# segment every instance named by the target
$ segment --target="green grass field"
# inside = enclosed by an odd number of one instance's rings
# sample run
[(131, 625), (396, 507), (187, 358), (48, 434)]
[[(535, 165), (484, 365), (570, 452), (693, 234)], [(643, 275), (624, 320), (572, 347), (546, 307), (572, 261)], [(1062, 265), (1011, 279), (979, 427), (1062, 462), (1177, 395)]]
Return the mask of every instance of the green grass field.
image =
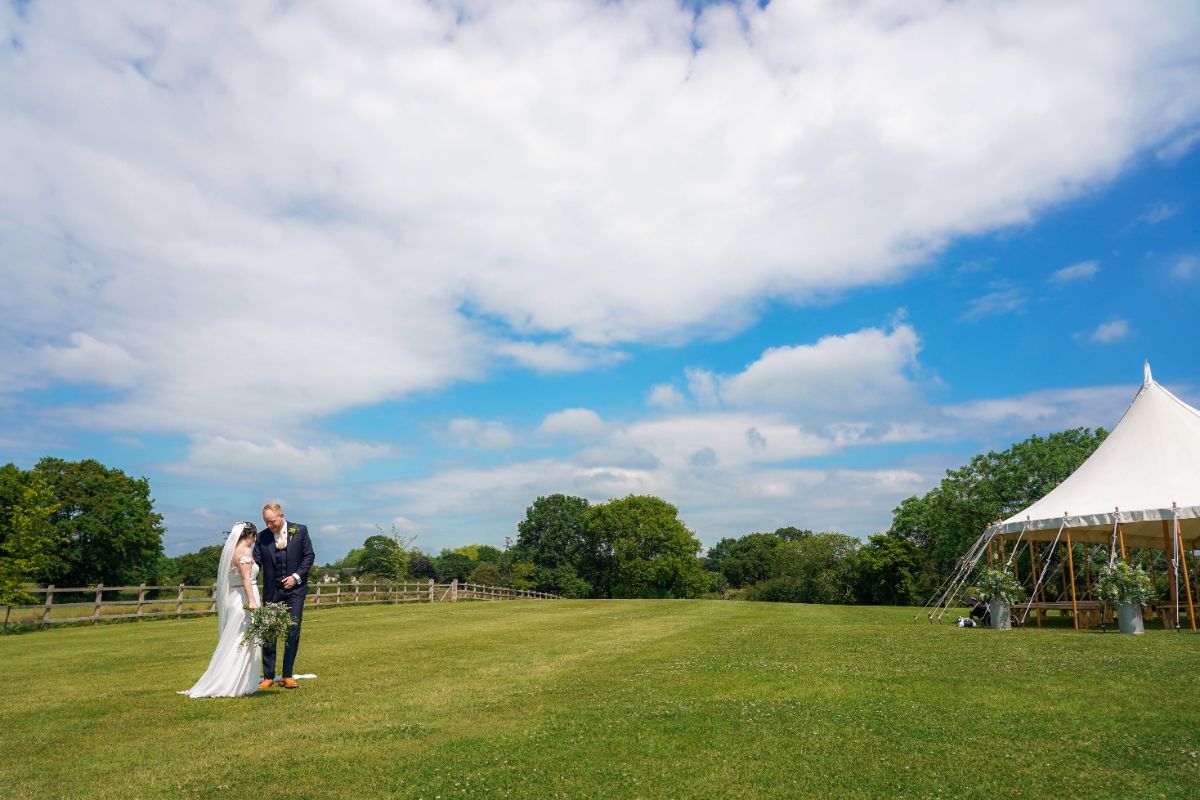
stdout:
[(998, 632), (910, 622), (914, 610), (709, 601), (520, 601), (308, 610), (297, 671), (319, 674), (291, 693), (278, 689), (237, 700), (194, 700), (177, 695), (202, 673), (215, 640), (215, 620), (201, 619), (69, 628), (0, 638), (0, 798), (607, 797), (619, 798), (898, 797), (1200, 797), (1200, 636), (1153, 631), (1142, 637), (1053, 629)]

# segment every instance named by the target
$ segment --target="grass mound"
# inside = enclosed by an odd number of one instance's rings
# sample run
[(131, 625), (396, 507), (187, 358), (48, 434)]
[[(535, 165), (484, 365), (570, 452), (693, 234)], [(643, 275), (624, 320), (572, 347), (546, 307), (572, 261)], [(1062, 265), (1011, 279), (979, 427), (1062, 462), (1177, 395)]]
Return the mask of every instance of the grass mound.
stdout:
[(1200, 636), (1153, 631), (1142, 637), (1059, 630), (988, 631), (910, 623), (914, 610), (698, 601), (555, 601), (346, 608), (308, 611), (297, 670), (319, 675), (296, 691), (273, 690), (238, 700), (194, 700), (174, 694), (201, 675), (217, 635), (213, 619), (66, 629), (0, 638), (0, 749), (5, 755), (0, 797), (605, 797), (1043, 797), (1200, 797), (1200, 707), (1195, 676)]

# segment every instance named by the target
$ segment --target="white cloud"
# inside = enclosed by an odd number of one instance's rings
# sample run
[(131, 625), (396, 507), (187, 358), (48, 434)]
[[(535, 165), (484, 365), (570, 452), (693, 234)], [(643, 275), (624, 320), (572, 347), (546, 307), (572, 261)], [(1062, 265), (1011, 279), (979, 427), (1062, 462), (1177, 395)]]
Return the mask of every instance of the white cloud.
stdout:
[[(770, 468), (747, 474), (729, 470), (713, 453), (700, 450), (702, 464), (689, 464), (678, 470), (653, 470), (607, 466), (583, 466), (568, 460), (545, 459), (484, 469), (453, 469), (419, 481), (393, 485), (384, 490), (399, 499), (412, 513), (474, 530), (476, 540), (488, 540), (488, 520), (511, 518), (510, 528), (490, 531), (491, 541), (498, 542), (512, 530), (533, 498), (559, 492), (581, 496), (598, 503), (630, 494), (654, 494), (680, 507), (682, 520), (709, 546), (724, 536), (739, 536), (754, 530), (771, 530), (786, 525), (864, 534), (888, 528), (891, 509), (905, 497), (929, 487), (934, 477), (911, 469), (896, 468), (879, 470)], [(433, 536), (425, 545), (436, 547), (441, 543)]]
[(498, 421), (488, 421), (471, 418), (457, 418), (450, 421), (447, 427), (451, 440), (457, 447), (488, 449), (500, 449), (510, 447), (517, 440), (504, 424)]
[(1110, 343), (1120, 341), (1128, 338), (1131, 333), (1130, 326), (1126, 320), (1113, 320), (1100, 325), (1091, 333), (1089, 338), (1093, 341), (1101, 343)]
[(671, 384), (659, 384), (652, 388), (647, 398), (647, 405), (670, 410), (680, 409), (686, 405), (686, 400), (681, 392)]
[(1176, 258), (1171, 268), (1171, 275), (1175, 278), (1181, 280), (1188, 280), (1200, 273), (1200, 255), (1191, 253), (1181, 255)]
[(971, 300), (963, 314), (959, 317), (959, 321), (977, 321), (986, 317), (999, 316), (1015, 312), (1022, 308), (1028, 300), (1026, 291), (1018, 287), (1012, 286), (1002, 282), (993, 284), (993, 291)]
[(541, 434), (549, 436), (570, 436), (582, 438), (591, 438), (601, 434), (606, 430), (606, 425), (600, 416), (593, 410), (584, 408), (573, 408), (550, 414), (543, 421), (538, 429)]
[(280, 475), (305, 483), (311, 483), (331, 480), (347, 469), (356, 467), (368, 461), (387, 457), (391, 452), (390, 448), (369, 443), (346, 441), (323, 445), (298, 445), (278, 440), (264, 441), (237, 440), (218, 436), (204, 436), (193, 439), (185, 461), (163, 466), (165, 472), (224, 480), (251, 478), (260, 486)]
[(76, 332), (69, 335), (70, 345), (65, 347), (45, 346), (40, 349), (37, 359), (48, 375), (68, 383), (87, 383), (115, 387), (129, 386), (143, 370), (138, 362), (121, 346), (102, 342), (87, 333)]
[(713, 406), (719, 401), (717, 376), (709, 370), (698, 368), (688, 368), (685, 372), (689, 393), (694, 402), (701, 406)]
[(968, 430), (959, 426), (958, 435), (996, 435), (1011, 429), (1023, 438), (1032, 430), (1047, 432), (1076, 427), (1103, 427), (1111, 429), (1133, 398), (1136, 389), (1129, 386), (1103, 386), (1074, 389), (1043, 390), (1019, 396), (982, 400), (946, 407), (941, 411), (951, 420), (968, 424)]
[(521, 365), (543, 373), (583, 371), (590, 368), (614, 363), (625, 358), (623, 354), (610, 350), (567, 345), (557, 342), (502, 341), (496, 344), (496, 352), (501, 355), (508, 356)]
[(1076, 263), (1060, 269), (1053, 273), (1050, 278), (1050, 282), (1059, 284), (1092, 279), (1098, 273), (1099, 265), (1095, 260)]
[(1156, 155), (1162, 161), (1170, 163), (1177, 162), (1190, 152), (1193, 147), (1200, 141), (1200, 127), (1186, 132), (1169, 141), (1162, 147), (1157, 150)]
[(1163, 202), (1156, 202), (1149, 207), (1137, 218), (1136, 222), (1148, 225), (1155, 225), (1175, 217), (1179, 214), (1181, 209), (1178, 204), (1171, 204)]
[[(76, 409), (76, 423), (108, 428), (254, 439), (265, 430), (291, 435), (316, 418), (485, 375), (498, 359), (545, 371), (582, 369), (611, 357), (615, 342), (680, 341), (747, 325), (766, 296), (801, 302), (815, 294), (895, 280), (955, 236), (1011, 225), (1118, 172), (1138, 152), (1188, 141), (1200, 119), (1200, 78), (1192, 55), (1200, 23), (1189, 10), (1131, 4), (791, 4), (685, 7), (672, 0), (444, 5), (417, 1), (329, 6), (317, 3), (164, 6), (115, 1), (50, 3), (0, 10), (10, 56), (0, 69), (6, 123), (0, 129), (0, 263), (6, 289), (0, 300), (0, 381), (10, 389), (52, 381), (107, 379), (121, 391), (104, 407)], [(1012, 311), (1022, 300), (1011, 291), (978, 301), (974, 315)], [(87, 370), (86, 348), (101, 348), (113, 371)], [(61, 350), (63, 330), (89, 337)]]
[(911, 377), (916, 365), (921, 341), (911, 326), (901, 323), (889, 331), (871, 328), (845, 335), (824, 337), (814, 344), (771, 348), (742, 372), (721, 380), (721, 395), (729, 404), (745, 406), (761, 405), (795, 409), (821, 409), (835, 411), (852, 411), (900, 402), (913, 396), (916, 388)]

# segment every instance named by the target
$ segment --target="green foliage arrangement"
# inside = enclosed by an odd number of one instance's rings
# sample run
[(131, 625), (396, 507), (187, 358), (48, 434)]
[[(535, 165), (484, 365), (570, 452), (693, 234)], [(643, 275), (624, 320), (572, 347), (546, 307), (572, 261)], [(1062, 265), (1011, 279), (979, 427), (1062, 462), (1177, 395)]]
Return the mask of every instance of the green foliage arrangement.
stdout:
[(986, 568), (976, 581), (976, 588), (979, 596), (988, 600), (997, 599), (1010, 604), (1024, 600), (1026, 596), (1025, 589), (1009, 571), (998, 569)]
[(287, 605), (280, 602), (272, 602), (263, 605), (254, 611), (250, 622), (243, 636), (242, 644), (262, 646), (275, 641), (287, 635), (288, 631), (295, 623), (292, 619)]
[(1154, 599), (1155, 595), (1150, 578), (1140, 566), (1133, 566), (1123, 561), (1117, 561), (1110, 565), (1106, 565), (1100, 569), (1094, 588), (1095, 596), (1105, 602), (1116, 605), (1144, 605)]

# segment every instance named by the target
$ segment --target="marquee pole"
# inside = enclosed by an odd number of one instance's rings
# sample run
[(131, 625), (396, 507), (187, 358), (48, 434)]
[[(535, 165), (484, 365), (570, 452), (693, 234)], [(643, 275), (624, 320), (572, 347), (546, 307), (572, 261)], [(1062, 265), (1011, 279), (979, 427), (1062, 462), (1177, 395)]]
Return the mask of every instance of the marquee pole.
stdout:
[[(1065, 568), (1060, 568), (1061, 590), (1060, 599), (1065, 598), (1068, 592), (1067, 573)], [(1065, 565), (1066, 559), (1060, 558), (1060, 565)], [(1069, 537), (1069, 530), (1068, 532), (1068, 539)]]
[[(1031, 562), (1032, 574), (1035, 579), (1032, 598), (1036, 602), (1040, 596), (1044, 597), (1044, 592), (1036, 578), (1039, 573), (1040, 559), (1039, 555), (1040, 551), (1040, 544), (1030, 540), (1031, 556)], [(1036, 616), (1036, 624), (1039, 629), (1042, 623), (1042, 610), (1039, 606)]]
[(1176, 522), (1175, 532), (1177, 538), (1183, 572), (1184, 584), (1186, 588), (1190, 625), (1193, 632), (1197, 632), (1197, 627), (1193, 602), (1192, 588), (1190, 583), (1186, 555), (1183, 549), (1183, 543), (1177, 519)]
[[(1163, 538), (1164, 555), (1168, 570), (1169, 602), (1174, 611), (1173, 623), (1177, 630), (1179, 626), (1178, 611), (1178, 565), (1172, 554), (1173, 546), (1169, 523), (1166, 519), (1161, 521)], [(1170, 610), (1167, 616), (1171, 616)]]
[(1071, 537), (1069, 527), (1066, 531), (1067, 540), (1066, 543), (1068, 559), (1068, 567), (1071, 573), (1070, 586), (1072, 605), (1074, 627), (1077, 632), (1079, 629), (1079, 621), (1076, 591), (1075, 575), (1073, 565), (1073, 551)]

